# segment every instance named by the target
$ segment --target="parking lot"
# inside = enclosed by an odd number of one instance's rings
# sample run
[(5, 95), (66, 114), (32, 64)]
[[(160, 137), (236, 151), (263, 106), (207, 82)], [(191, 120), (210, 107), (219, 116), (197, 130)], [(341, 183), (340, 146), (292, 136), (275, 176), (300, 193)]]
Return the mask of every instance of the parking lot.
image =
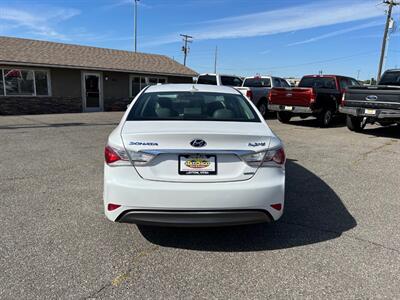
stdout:
[(0, 117), (0, 193), (1, 197), (0, 224), (0, 299), (37, 298), (237, 298), (397, 298), (400, 294), (400, 184), (400, 131), (397, 127), (384, 128), (370, 126), (363, 134), (352, 133), (338, 120), (333, 128), (319, 129), (313, 120), (293, 119), (292, 124), (286, 125), (270, 119), (269, 124), (285, 143), (287, 154), (286, 210), (283, 218), (274, 224), (222, 228), (188, 229), (145, 227), (110, 222), (104, 217), (102, 199), (103, 149), (108, 135), (121, 118), (121, 113), (76, 114)]

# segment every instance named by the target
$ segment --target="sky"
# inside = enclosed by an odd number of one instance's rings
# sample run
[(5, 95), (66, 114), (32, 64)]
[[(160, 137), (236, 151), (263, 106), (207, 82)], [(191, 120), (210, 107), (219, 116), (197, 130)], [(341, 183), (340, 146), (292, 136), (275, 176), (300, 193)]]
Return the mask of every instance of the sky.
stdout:
[[(221, 73), (248, 76), (268, 74), (287, 77), (300, 77), (306, 74), (316, 74), (320, 71), (326, 74), (340, 74), (362, 79), (368, 79), (376, 76), (384, 27), (386, 6), (379, 0), (175, 0), (140, 0), (138, 7), (138, 51), (166, 55), (183, 63), (182, 42), (181, 33), (194, 36), (187, 59), (187, 66), (200, 73), (214, 72), (214, 54), (217, 46), (217, 72)], [(0, 0), (0, 35), (126, 50), (134, 50), (134, 11), (133, 0)], [(399, 19), (400, 6), (394, 8), (395, 25), (390, 34), (385, 68), (400, 67), (400, 34), (396, 30)]]

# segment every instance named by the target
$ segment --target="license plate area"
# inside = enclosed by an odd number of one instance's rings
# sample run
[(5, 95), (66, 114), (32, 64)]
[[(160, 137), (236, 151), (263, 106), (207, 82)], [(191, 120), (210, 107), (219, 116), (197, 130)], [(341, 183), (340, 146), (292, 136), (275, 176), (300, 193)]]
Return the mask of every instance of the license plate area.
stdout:
[(217, 175), (217, 160), (216, 155), (190, 154), (192, 155), (178, 155), (178, 173), (181, 175)]
[(364, 112), (365, 115), (376, 115), (376, 109), (365, 109)]
[(284, 106), (284, 110), (287, 111), (292, 111), (293, 109), (293, 107), (291, 106)]

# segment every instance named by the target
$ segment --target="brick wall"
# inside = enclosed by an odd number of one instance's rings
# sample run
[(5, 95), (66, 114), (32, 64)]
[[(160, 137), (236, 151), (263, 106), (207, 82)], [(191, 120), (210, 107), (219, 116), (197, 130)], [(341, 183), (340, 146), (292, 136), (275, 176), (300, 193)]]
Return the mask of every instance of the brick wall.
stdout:
[(0, 97), (0, 115), (13, 115), (36, 114), (64, 113), (73, 113), (82, 112), (82, 99), (77, 97)]
[(104, 99), (104, 111), (124, 111), (127, 109), (127, 105), (130, 104), (131, 100), (132, 99), (126, 98), (106, 98), (108, 99)]

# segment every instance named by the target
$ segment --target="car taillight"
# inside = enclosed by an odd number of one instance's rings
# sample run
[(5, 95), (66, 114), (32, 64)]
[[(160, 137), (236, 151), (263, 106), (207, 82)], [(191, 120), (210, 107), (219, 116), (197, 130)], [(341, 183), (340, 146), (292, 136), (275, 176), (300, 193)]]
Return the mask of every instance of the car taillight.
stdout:
[(343, 106), (344, 106), (345, 103), (346, 91), (343, 91), (340, 105)]
[(133, 164), (138, 166), (147, 164), (156, 156), (154, 155), (149, 153), (143, 152), (129, 151), (129, 155), (131, 160)]
[(247, 90), (246, 93), (246, 97), (251, 100), (252, 100), (253, 96), (253, 94), (251, 90)]
[(123, 166), (131, 165), (131, 163), (136, 166), (144, 165), (150, 162), (155, 156), (155, 155), (149, 153), (138, 151), (134, 151), (130, 150), (125, 152), (125, 149), (118, 148), (114, 146), (107, 145), (105, 148), (105, 161), (108, 165), (113, 166), (118, 166), (125, 165)]
[(129, 163), (129, 159), (127, 154), (125, 150), (123, 149), (117, 149), (116, 147), (112, 147), (108, 144), (105, 148), (104, 152), (105, 158), (105, 162), (109, 165), (128, 165)]
[(266, 155), (263, 162), (262, 166), (276, 166), (283, 167), (286, 161), (286, 155), (283, 148), (278, 148), (280, 149), (273, 150), (269, 150)]
[(286, 159), (286, 156), (283, 148), (278, 148), (278, 149), (263, 151), (250, 154), (242, 156), (242, 158), (249, 166), (258, 167), (283, 167), (285, 163)]
[(310, 104), (313, 104), (316, 100), (316, 93), (314, 89), (313, 88), (310, 99)]
[(271, 104), (271, 99), (272, 91), (270, 90), (267, 95), (268, 102), (270, 102)]

